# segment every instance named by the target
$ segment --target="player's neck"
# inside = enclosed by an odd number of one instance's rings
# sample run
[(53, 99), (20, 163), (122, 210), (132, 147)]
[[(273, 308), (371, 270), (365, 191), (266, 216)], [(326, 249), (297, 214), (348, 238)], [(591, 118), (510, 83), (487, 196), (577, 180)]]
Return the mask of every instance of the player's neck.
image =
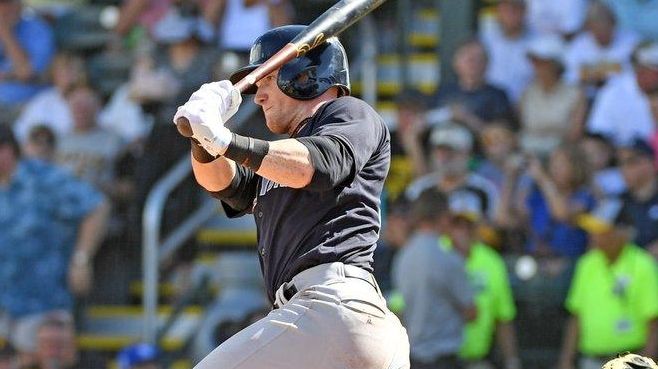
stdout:
[(317, 97), (313, 99), (306, 102), (303, 109), (301, 109), (300, 113), (294, 124), (291, 124), (287, 132), (290, 137), (294, 137), (303, 127), (303, 126), (310, 118), (314, 116), (319, 109), (326, 103), (335, 99), (336, 98), (335, 94), (329, 94), (330, 90)]

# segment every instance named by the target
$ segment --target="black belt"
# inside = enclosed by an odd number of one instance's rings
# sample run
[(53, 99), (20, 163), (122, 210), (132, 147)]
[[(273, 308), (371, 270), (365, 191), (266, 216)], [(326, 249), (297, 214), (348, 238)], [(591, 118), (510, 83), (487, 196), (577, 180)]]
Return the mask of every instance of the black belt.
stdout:
[[(369, 272), (363, 269), (356, 267), (353, 268), (349, 268), (344, 269), (345, 275), (346, 278), (350, 278), (359, 279), (365, 281), (371, 285), (380, 294), (380, 289), (376, 283), (373, 275)], [(292, 283), (289, 283), (288, 288), (284, 289), (283, 294), (286, 299), (289, 300), (298, 292), (298, 288)]]

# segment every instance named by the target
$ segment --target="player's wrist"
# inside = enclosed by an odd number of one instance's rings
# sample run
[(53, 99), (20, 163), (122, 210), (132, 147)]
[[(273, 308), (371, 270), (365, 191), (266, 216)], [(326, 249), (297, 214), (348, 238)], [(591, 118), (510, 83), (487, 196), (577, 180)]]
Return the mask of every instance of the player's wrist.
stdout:
[(269, 151), (269, 142), (262, 140), (238, 135), (233, 132), (231, 140), (223, 155), (227, 158), (232, 160), (239, 164), (255, 171), (259, 170), (263, 160)]
[(214, 156), (207, 152), (204, 148), (200, 146), (197, 140), (193, 138), (190, 138), (191, 146), (191, 152), (194, 159), (195, 160), (200, 163), (209, 163), (217, 159), (221, 155)]

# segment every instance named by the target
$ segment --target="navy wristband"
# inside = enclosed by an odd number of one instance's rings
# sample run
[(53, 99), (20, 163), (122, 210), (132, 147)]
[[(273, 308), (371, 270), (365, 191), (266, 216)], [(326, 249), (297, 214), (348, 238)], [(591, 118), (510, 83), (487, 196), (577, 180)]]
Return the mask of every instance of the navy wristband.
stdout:
[(234, 133), (233, 134), (231, 141), (224, 155), (225, 157), (235, 161), (237, 163), (254, 171), (258, 171), (264, 158), (267, 154), (269, 150), (269, 142), (262, 140), (238, 135)]

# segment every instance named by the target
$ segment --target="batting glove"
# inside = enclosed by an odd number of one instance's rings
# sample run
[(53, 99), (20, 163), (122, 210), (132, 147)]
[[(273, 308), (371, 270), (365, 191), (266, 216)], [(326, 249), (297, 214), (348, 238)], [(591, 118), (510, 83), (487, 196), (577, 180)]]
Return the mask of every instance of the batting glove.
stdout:
[(627, 353), (621, 354), (616, 358), (609, 361), (603, 366), (603, 369), (658, 369), (658, 367), (654, 361), (650, 358), (641, 356), (636, 354)]
[(182, 116), (189, 121), (193, 139), (213, 157), (223, 154), (230, 143), (232, 136), (231, 130), (224, 127), (224, 123), (236, 113), (242, 100), (240, 93), (229, 81), (222, 81), (205, 84), (191, 96), (189, 101), (179, 107), (174, 117), (175, 124)]

